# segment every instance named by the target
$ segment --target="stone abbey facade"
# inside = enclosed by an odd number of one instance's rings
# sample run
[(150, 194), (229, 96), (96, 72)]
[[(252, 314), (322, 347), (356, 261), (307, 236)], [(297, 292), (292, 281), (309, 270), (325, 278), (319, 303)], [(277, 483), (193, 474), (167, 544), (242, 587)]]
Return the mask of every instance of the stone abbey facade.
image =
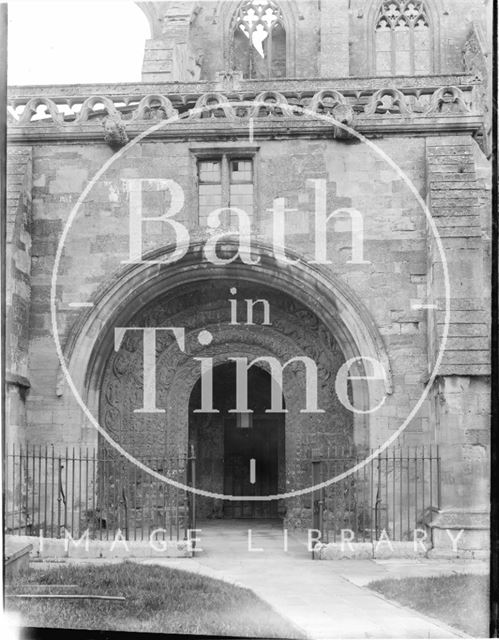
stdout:
[[(175, 0), (137, 3), (151, 22), (151, 37), (146, 43), (141, 83), (9, 88), (8, 211), (8, 443), (114, 449), (92, 424), (91, 415), (109, 436), (140, 461), (196, 450), (198, 487), (217, 495), (242, 492), (242, 471), (251, 455), (261, 461), (261, 495), (301, 491), (312, 483), (307, 461), (342, 446), (366, 452), (383, 444), (411, 417), (395, 443), (404, 447), (440, 446), (440, 504), (429, 516), (435, 548), (450, 546), (444, 529), (464, 530), (459, 548), (472, 552), (486, 549), (489, 494), (489, 438), (490, 82), (490, 2), (478, 0)], [(317, 412), (304, 413), (307, 374), (301, 362), (291, 363), (283, 375), (282, 400), (286, 413), (269, 414), (270, 380), (268, 362), (248, 372), (248, 414), (235, 413), (235, 361), (228, 358), (263, 358), (281, 361), (307, 357), (317, 365)], [(290, 526), (313, 526), (307, 494), (287, 500), (230, 505), (218, 497), (199, 500), (200, 517), (283, 517)], [(143, 379), (145, 332), (127, 330), (116, 343), (116, 327), (183, 327), (184, 350), (170, 331), (159, 331), (152, 352), (156, 379)], [(213, 413), (199, 413), (201, 358), (213, 358)], [(240, 251), (241, 221), (236, 210), (245, 211), (252, 256)], [(340, 393), (345, 364), (355, 359), (358, 370)], [(321, 213), (333, 214), (323, 235), (316, 230)], [(221, 234), (212, 261), (206, 258), (213, 233)], [(129, 220), (140, 205), (142, 218), (134, 227)], [(373, 362), (382, 366), (382, 375), (372, 375)], [(211, 212), (222, 209), (217, 222)]]

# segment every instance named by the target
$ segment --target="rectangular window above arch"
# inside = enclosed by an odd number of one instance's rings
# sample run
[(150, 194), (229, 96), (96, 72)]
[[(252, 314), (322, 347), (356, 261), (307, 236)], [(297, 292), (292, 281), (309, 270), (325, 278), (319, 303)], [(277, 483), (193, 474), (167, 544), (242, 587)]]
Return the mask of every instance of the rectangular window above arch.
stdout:
[(229, 206), (239, 208), (247, 212), (251, 219), (253, 217), (254, 195), (253, 158), (229, 158)]
[[(255, 205), (255, 159), (257, 147), (247, 147), (211, 148), (191, 148), (196, 164), (196, 178), (198, 202), (198, 224), (202, 227), (206, 226), (208, 216), (213, 210), (223, 208), (233, 208), (242, 209), (248, 216), (251, 221), (254, 217)], [(227, 211), (221, 221), (224, 226), (237, 225), (238, 216)]]
[(213, 210), (223, 206), (222, 179), (222, 158), (215, 158), (211, 159), (198, 160), (198, 190), (199, 212), (199, 223), (204, 226), (209, 213)]

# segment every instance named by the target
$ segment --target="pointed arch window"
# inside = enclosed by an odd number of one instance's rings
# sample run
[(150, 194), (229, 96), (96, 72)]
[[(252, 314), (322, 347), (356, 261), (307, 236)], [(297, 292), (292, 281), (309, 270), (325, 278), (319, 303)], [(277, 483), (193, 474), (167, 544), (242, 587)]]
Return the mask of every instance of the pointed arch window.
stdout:
[(375, 47), (376, 75), (421, 75), (430, 74), (433, 70), (431, 34), (431, 27), (428, 11), (423, 0), (390, 0), (382, 2), (376, 18), (375, 29)]
[(233, 46), (232, 50), (233, 68), (242, 72), (244, 78), (257, 79), (286, 77), (286, 33), (282, 13), (277, 4), (272, 0), (246, 0), (240, 6), (234, 17), (233, 24)]

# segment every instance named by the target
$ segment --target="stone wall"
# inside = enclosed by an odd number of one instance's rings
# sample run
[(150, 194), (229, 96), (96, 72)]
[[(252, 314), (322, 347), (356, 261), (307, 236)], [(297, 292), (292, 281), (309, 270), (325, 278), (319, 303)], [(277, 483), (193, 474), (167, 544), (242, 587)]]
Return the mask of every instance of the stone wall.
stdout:
[[(286, 244), (307, 260), (315, 258), (314, 212), (318, 194), (311, 179), (325, 181), (327, 211), (351, 206), (363, 214), (365, 236), (364, 251), (365, 264), (351, 264), (352, 242), (349, 217), (338, 217), (328, 225), (330, 273), (341, 278), (372, 316), (382, 335), (391, 368), (392, 391), (381, 408), (370, 417), (366, 440), (357, 432), (357, 441), (375, 447), (396, 431), (423, 392), (442, 334), (442, 274), (436, 245), (424, 215), (415, 198), (396, 171), (365, 144), (335, 140), (310, 140), (303, 137), (255, 142), (249, 149), (254, 155), (257, 204), (252, 222), (255, 239), (269, 244), (272, 239), (271, 209), (275, 198), (284, 197), (289, 210), (286, 214)], [(438, 383), (400, 439), (402, 445), (442, 444), (442, 498), (446, 507), (475, 505), (486, 496), (488, 436), (488, 330), (486, 277), (489, 269), (488, 168), (480, 149), (468, 135), (437, 137), (386, 137), (376, 142), (412, 180), (417, 191), (427, 199), (443, 241), (451, 274), (451, 321), (449, 341)], [(95, 445), (96, 432), (86, 420), (62, 378), (50, 328), (50, 282), (56, 246), (65, 221), (86, 183), (113, 153), (105, 144), (46, 145), (33, 146), (33, 201), (29, 368), (21, 369), (30, 380), (26, 437), (33, 444)], [(122, 157), (93, 187), (68, 235), (58, 278), (57, 318), (63, 347), (72, 335), (73, 328), (84, 312), (73, 304), (89, 301), (124, 268), (129, 244), (127, 195), (123, 179), (151, 177), (175, 179), (184, 191), (185, 203), (175, 218), (189, 228), (192, 238), (207, 239), (206, 230), (197, 226), (196, 153), (208, 147), (221, 153), (249, 148), (246, 141), (230, 143), (143, 141)], [(146, 223), (144, 251), (160, 248), (175, 239), (163, 222)], [(170, 204), (159, 193), (148, 193), (144, 201), (146, 215), (157, 215), (158, 208)], [(178, 449), (186, 449), (187, 424), (180, 420), (176, 417)], [(188, 406), (188, 388), (175, 390), (176, 404)], [(19, 149), (26, 167), (31, 152)], [(439, 304), (439, 309), (424, 309), (427, 302)], [(12, 190), (21, 182), (13, 172)], [(299, 484), (308, 480), (298, 475), (292, 480)], [(154, 302), (141, 295), (140, 305)]]
[(25, 397), (30, 386), (29, 375), (29, 347), (31, 304), (32, 236), (32, 150), (27, 145), (9, 148), (7, 164), (7, 198), (6, 279), (7, 283), (6, 298), (7, 370), (7, 410), (9, 417), (6, 433), (6, 437), (9, 442), (22, 442), (26, 439), (25, 426)]
[(151, 24), (151, 30), (155, 37), (146, 41), (142, 74), (142, 81), (147, 82), (180, 81), (187, 82), (199, 80), (200, 70), (200, 59), (196, 54), (190, 31), (192, 13), (195, 7), (195, 2), (170, 2), (156, 3), (156, 7), (148, 7), (144, 8)]
[[(428, 163), (428, 199), (444, 250), (449, 276), (451, 313), (446, 348), (439, 371), (431, 412), (442, 456), (441, 488), (444, 513), (435, 519), (434, 535), (437, 546), (450, 546), (450, 538), (443, 533), (446, 528), (465, 531), (458, 543), (458, 549), (471, 553), (487, 545), (490, 424), (490, 279), (490, 243), (490, 219), (486, 212), (490, 211), (490, 168), (475, 140), (449, 136), (429, 140), (427, 145)], [(430, 362), (434, 362), (445, 328), (443, 273), (442, 262), (434, 241), (430, 240), (430, 263), (429, 296), (437, 308), (429, 310), (430, 346), (429, 354)], [(470, 523), (473, 518), (482, 523), (477, 532)], [(475, 515), (470, 517), (470, 508)]]
[[(313, 0), (285, 0), (280, 2), (288, 21), (288, 37), (291, 43), (288, 76), (297, 78), (314, 77), (349, 77), (368, 76), (373, 73), (372, 26), (378, 3), (371, 0), (328, 0), (318, 3)], [(143, 82), (204, 80), (213, 83), (219, 74), (230, 70), (229, 54), (230, 44), (230, 20), (239, 2), (204, 0), (203, 2), (154, 2), (144, 9), (150, 21), (153, 37), (146, 45), (143, 69)], [(434, 73), (460, 73), (464, 71), (463, 52), (468, 37), (474, 25), (479, 25), (485, 33), (489, 33), (482, 0), (427, 0), (433, 22), (435, 46), (434, 59)]]
[[(491, 223), (486, 214), (490, 209), (490, 169), (474, 140), (448, 136), (429, 140), (427, 145), (428, 161), (428, 201), (443, 245), (450, 280), (451, 312), (448, 343), (440, 371), (441, 375), (490, 375), (490, 323), (489, 312), (490, 286), (488, 276), (490, 272), (490, 246), (482, 240), (490, 237)], [(442, 261), (434, 241), (430, 239), (432, 267), (432, 281), (430, 293), (438, 307), (433, 312), (432, 324), (435, 334), (432, 341), (437, 341), (441, 338), (445, 324), (443, 274)]]
[[(309, 259), (314, 257), (313, 213), (315, 197), (313, 185), (307, 184), (307, 177), (326, 180), (329, 209), (352, 206), (365, 214), (366, 228), (365, 254), (370, 265), (349, 265), (351, 243), (349, 221), (341, 218), (329, 225), (331, 272), (341, 276), (371, 313), (383, 336), (391, 362), (394, 387), (392, 395), (372, 421), (371, 444), (381, 441), (396, 428), (422, 390), (421, 378), (427, 370), (425, 313), (410, 310), (410, 300), (424, 298), (426, 265), (425, 221), (415, 201), (396, 174), (362, 145), (325, 141), (292, 140), (262, 143), (257, 155), (258, 213), (254, 220), (254, 235), (269, 243), (271, 230), (270, 218), (266, 211), (277, 197), (286, 197), (286, 207), (299, 209), (287, 215), (287, 245)], [(58, 306), (59, 326), (63, 344), (73, 324), (82, 312), (70, 304), (88, 301), (99, 287), (123, 267), (128, 252), (127, 203), (122, 178), (143, 177), (172, 177), (184, 188), (185, 208), (175, 217), (191, 228), (193, 238), (206, 233), (196, 228), (197, 202), (193, 156), (186, 143), (143, 142), (135, 147), (96, 185), (68, 235), (58, 283), (61, 300)], [(30, 421), (42, 441), (62, 438), (70, 444), (82, 441), (82, 424), (69, 421), (64, 399), (58, 396), (58, 362), (50, 333), (49, 288), (56, 242), (64, 220), (85, 183), (111, 154), (107, 147), (72, 145), (71, 151), (49, 146), (35, 148), (34, 220), (36, 231), (34, 250), (37, 260), (33, 275), (33, 305), (32, 312)], [(419, 190), (424, 190), (425, 162), (424, 139), (383, 140), (380, 145), (407, 171)], [(174, 240), (162, 223), (150, 223), (143, 248), (152, 249)], [(433, 437), (424, 411), (411, 424), (408, 435), (414, 430), (418, 439)], [(372, 173), (382, 176), (373, 193)], [(151, 212), (158, 202), (151, 200)]]
[[(288, 74), (297, 78), (367, 76), (353, 104), (353, 84), (346, 88), (360, 123), (382, 153), (352, 138), (335, 139), (331, 132), (314, 130), (312, 124), (269, 116), (254, 139), (242, 120), (189, 121), (171, 137), (146, 138), (123, 154), (93, 186), (69, 230), (57, 278), (56, 309), (61, 345), (69, 352), (90, 306), (126, 272), (130, 241), (127, 180), (144, 178), (171, 179), (181, 187), (184, 202), (174, 219), (187, 227), (192, 241), (206, 242), (210, 232), (198, 222), (197, 158), (225, 154), (253, 158), (255, 199), (251, 238), (261, 246), (272, 245), (274, 199), (285, 198), (285, 244), (307, 264), (316, 261), (315, 215), (323, 193), (326, 212), (341, 211), (327, 226), (328, 251), (324, 274), (343, 283), (350, 297), (377, 328), (387, 365), (386, 399), (377, 411), (367, 417), (351, 416), (334, 396), (334, 378), (347, 356), (344, 337), (321, 321), (312, 301), (301, 304), (305, 286), (273, 300), (279, 285), (270, 280), (260, 287), (272, 300), (278, 323), (267, 333), (249, 327), (242, 341), (237, 329), (227, 331), (227, 297), (205, 300), (204, 284), (190, 282), (191, 305), (163, 313), (161, 322), (181, 323), (198, 332), (196, 305), (202, 301), (202, 320), (218, 328), (211, 355), (220, 359), (237, 348), (243, 354), (289, 357), (295, 348), (320, 362), (320, 399), (332, 419), (300, 416), (296, 399), (304, 381), (295, 371), (286, 389), (293, 410), (286, 419), (286, 485), (289, 490), (307, 486), (311, 477), (300, 462), (311, 448), (323, 454), (341, 435), (346, 443), (375, 448), (396, 432), (421, 397), (439, 356), (445, 321), (444, 265), (433, 230), (403, 174), (429, 206), (442, 244), (450, 277), (450, 320), (448, 341), (433, 387), (398, 441), (403, 446), (441, 445), (442, 512), (433, 523), (435, 541), (448, 525), (474, 531), (459, 543), (467, 549), (483, 546), (488, 497), (489, 375), (490, 170), (482, 151), (469, 134), (487, 97), (476, 95), (471, 110), (460, 89), (434, 94), (428, 78), (416, 111), (407, 119), (398, 93), (384, 91), (390, 80), (371, 80), (369, 25), (373, 4), (362, 0), (320, 2), (291, 0), (283, 6), (288, 22)], [(38, 123), (25, 118), (16, 129), (18, 145), (10, 148), (7, 276), (9, 441), (62, 446), (97, 445), (97, 434), (72, 395), (62, 374), (51, 331), (50, 286), (57, 245), (67, 218), (87, 183), (114, 153), (103, 141), (99, 113), (85, 119)], [(182, 455), (187, 448), (189, 395), (200, 373), (169, 344), (163, 349), (159, 397), (168, 409), (166, 419), (144, 418), (141, 423), (131, 408), (143, 386), (137, 347), (131, 350), (130, 384), (117, 388), (121, 353), (113, 354), (111, 338), (80, 375), (81, 386), (96, 392), (92, 408), (111, 432), (117, 426), (116, 409), (128, 429), (121, 442), (137, 454), (154, 451), (161, 435), (163, 449)], [(148, 4), (152, 36), (145, 49), (144, 81), (196, 83), (177, 90), (175, 105), (186, 110), (199, 90), (207, 92), (227, 69), (232, 2), (190, 2)], [(484, 20), (480, 0), (439, 0), (431, 3), (439, 32), (435, 71), (453, 73), (463, 72), (462, 50)], [(167, 295), (149, 295), (146, 276), (136, 283), (137, 298), (119, 316), (126, 323), (156, 317)], [(143, 253), (159, 250), (176, 241), (170, 225), (157, 220), (144, 223)], [(173, 203), (169, 194), (150, 189), (143, 195), (144, 215), (153, 217)], [(355, 239), (348, 211), (360, 212), (363, 226), (362, 259), (354, 259)], [(299, 501), (289, 502), (288, 522), (309, 526), (311, 512)], [(99, 332), (107, 331), (104, 302), (87, 344), (98, 345)], [(327, 299), (339, 328), (347, 322), (333, 300)], [(148, 126), (129, 112), (124, 117), (131, 137), (136, 123)], [(175, 306), (187, 291), (183, 290), (169, 291), (168, 305)], [(300, 100), (321, 88), (310, 81)], [(291, 102), (297, 82), (290, 81), (285, 88)], [(291, 267), (273, 271), (291, 281)], [(372, 108), (364, 109), (374, 86), (383, 90), (370, 99)], [(100, 360), (99, 380), (92, 368)], [(228, 93), (240, 86), (236, 77)], [(479, 59), (482, 75), (488, 62)], [(412, 79), (403, 79), (409, 93)], [(255, 283), (250, 296), (260, 295)], [(194, 266), (201, 278), (203, 264)], [(437, 87), (452, 82), (434, 80)], [(34, 144), (26, 147), (25, 133)]]
[[(155, 2), (155, 12), (146, 11), (156, 37), (147, 43), (143, 69), (143, 80), (152, 82), (174, 80), (184, 81), (195, 80), (197, 72), (202, 81), (214, 82), (218, 74), (232, 70), (230, 60), (231, 20), (239, 2), (223, 2), (212, 0), (200, 2)], [(320, 17), (315, 0), (301, 0), (281, 3), (288, 21), (287, 37), (291, 46), (292, 55), (288, 60), (289, 77), (314, 77), (319, 74), (318, 61), (319, 42), (321, 38)], [(323, 21), (326, 32), (325, 55), (329, 58), (331, 36), (344, 36), (343, 51), (347, 50), (346, 45), (345, 14), (339, 14), (340, 22), (332, 22), (326, 6)], [(173, 72), (175, 58), (182, 65), (182, 59), (175, 56), (174, 43), (187, 42), (189, 55), (183, 59), (188, 66), (178, 67), (178, 73)], [(337, 75), (345, 70), (345, 55), (330, 58), (324, 69), (335, 70)]]

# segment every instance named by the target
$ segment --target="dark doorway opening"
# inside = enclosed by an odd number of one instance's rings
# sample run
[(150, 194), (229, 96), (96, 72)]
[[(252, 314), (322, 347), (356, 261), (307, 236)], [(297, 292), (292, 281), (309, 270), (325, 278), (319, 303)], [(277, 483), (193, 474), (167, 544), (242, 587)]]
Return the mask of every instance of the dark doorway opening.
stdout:
[[(193, 413), (201, 407), (201, 380), (197, 382), (191, 394), (189, 406), (189, 440), (196, 454), (196, 475), (198, 487), (220, 494), (236, 496), (264, 496), (275, 495), (285, 490), (285, 413), (268, 414), (265, 409), (271, 409), (271, 375), (261, 367), (253, 366), (248, 373), (248, 408), (254, 412), (246, 415), (229, 412), (236, 407), (236, 373), (235, 362), (216, 366), (213, 371), (213, 408), (219, 410), (218, 414)], [(198, 503), (198, 517), (202, 519), (223, 518), (272, 519), (281, 516), (280, 502), (276, 500), (218, 500), (211, 498), (199, 498)]]
[[(224, 422), (224, 494), (236, 496), (268, 496), (277, 494), (279, 482), (279, 445), (284, 439), (284, 426), (282, 418), (263, 416), (254, 416), (251, 427), (239, 427), (236, 418), (227, 418)], [(223, 509), (224, 516), (235, 518), (269, 518), (278, 517), (278, 508), (277, 501), (232, 501), (226, 500)]]

